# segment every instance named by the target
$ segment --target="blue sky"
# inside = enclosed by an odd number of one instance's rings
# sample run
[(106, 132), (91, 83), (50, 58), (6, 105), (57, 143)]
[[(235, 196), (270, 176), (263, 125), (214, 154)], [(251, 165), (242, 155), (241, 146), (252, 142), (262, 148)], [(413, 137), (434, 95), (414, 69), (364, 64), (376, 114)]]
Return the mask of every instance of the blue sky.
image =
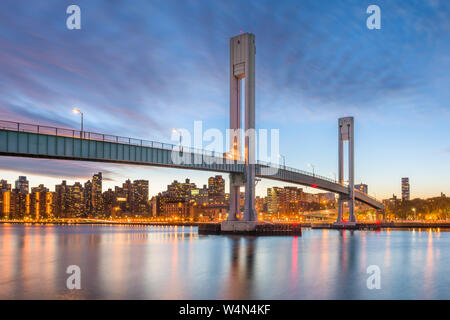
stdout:
[[(73, 128), (79, 128), (79, 118), (70, 111), (75, 105), (85, 112), (85, 130), (170, 142), (172, 127), (192, 129), (195, 120), (202, 120), (204, 128), (226, 129), (228, 125), (229, 92), (228, 39), (242, 31), (256, 34), (256, 122), (258, 128), (280, 129), (280, 150), (286, 157), (286, 165), (306, 170), (308, 162), (314, 164), (316, 173), (331, 177), (337, 170), (337, 117), (351, 115), (355, 117), (356, 181), (367, 183), (371, 194), (381, 198), (400, 193), (400, 177), (410, 177), (412, 197), (426, 197), (450, 192), (450, 92), (450, 1), (263, 1), (175, 0), (153, 1), (44, 1), (5, 0), (0, 3), (0, 119)], [(42, 160), (2, 158), (0, 162), (0, 177), (13, 181), (20, 174), (26, 174), (33, 185), (43, 182), (51, 187), (62, 179), (83, 181), (97, 171), (103, 171), (107, 179), (105, 187), (117, 184), (127, 178), (144, 178), (150, 180), (150, 194), (158, 192), (174, 179), (190, 177), (199, 184), (205, 183), (209, 173), (153, 168)], [(81, 7), (82, 30), (66, 29), (66, 7), (75, 3)], [(366, 9), (371, 3), (381, 7), (381, 30), (366, 29)], [(267, 186), (280, 184), (264, 181), (258, 184), (257, 194), (264, 194)]]

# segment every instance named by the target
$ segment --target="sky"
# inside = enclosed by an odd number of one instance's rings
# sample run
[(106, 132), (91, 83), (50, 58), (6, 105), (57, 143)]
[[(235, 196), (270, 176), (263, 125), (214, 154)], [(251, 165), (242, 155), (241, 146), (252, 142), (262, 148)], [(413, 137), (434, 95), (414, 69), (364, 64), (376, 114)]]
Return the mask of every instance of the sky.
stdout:
[[(337, 118), (344, 116), (355, 116), (355, 181), (368, 184), (370, 194), (383, 199), (401, 193), (401, 177), (410, 177), (411, 197), (432, 197), (443, 192), (450, 196), (450, 2), (446, 0), (418, 1), (363, 1), (346, 0), (334, 1), (242, 0), (52, 1), (3, 0), (0, 4), (0, 119), (21, 122), (79, 129), (81, 119), (70, 111), (76, 106), (84, 112), (85, 130), (171, 143), (172, 128), (192, 129), (195, 121), (202, 121), (204, 129), (217, 128), (224, 132), (229, 123), (229, 38), (245, 31), (256, 35), (256, 128), (280, 129), (280, 153), (285, 156), (286, 165), (311, 172), (312, 163), (316, 173), (333, 178), (337, 170)], [(126, 179), (149, 179), (151, 195), (161, 192), (172, 180), (190, 178), (199, 185), (205, 184), (211, 173), (138, 166), (6, 157), (0, 158), (0, 177), (12, 182), (20, 175), (26, 175), (33, 186), (43, 183), (51, 188), (63, 179), (83, 182), (100, 170), (105, 175), (104, 189), (121, 183)], [(366, 8), (373, 3), (381, 8), (381, 30), (368, 30)], [(81, 8), (81, 30), (67, 30), (67, 6), (75, 4)], [(265, 179), (257, 184), (257, 194), (264, 195), (267, 187), (282, 185)]]

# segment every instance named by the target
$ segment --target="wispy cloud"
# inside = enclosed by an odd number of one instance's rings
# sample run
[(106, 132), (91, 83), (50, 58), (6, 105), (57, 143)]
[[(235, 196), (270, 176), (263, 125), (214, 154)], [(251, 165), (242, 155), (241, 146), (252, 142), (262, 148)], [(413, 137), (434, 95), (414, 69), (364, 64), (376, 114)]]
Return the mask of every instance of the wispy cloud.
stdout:
[(0, 157), (0, 166), (3, 171), (18, 172), (25, 175), (36, 175), (64, 179), (70, 179), (82, 181), (89, 180), (95, 172), (103, 172), (103, 179), (107, 181), (114, 181), (114, 171), (110, 170), (102, 164), (97, 164), (93, 163), (57, 160), (37, 159), (18, 158)]

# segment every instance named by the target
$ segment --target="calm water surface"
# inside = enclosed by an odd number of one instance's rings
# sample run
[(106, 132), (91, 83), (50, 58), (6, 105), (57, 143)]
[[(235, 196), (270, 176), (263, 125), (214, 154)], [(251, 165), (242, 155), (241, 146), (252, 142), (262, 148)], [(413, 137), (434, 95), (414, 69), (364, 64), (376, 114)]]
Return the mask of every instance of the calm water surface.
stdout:
[[(422, 230), (410, 231), (387, 230), (378, 232), (360, 231), (315, 230), (305, 229), (302, 237), (198, 236), (196, 227), (104, 226), (44, 226), (0, 225), (0, 299), (382, 299), (450, 299), (450, 232)], [(77, 265), (81, 267), (82, 290), (67, 290), (66, 285), (66, 268), (70, 265)], [(381, 270), (381, 290), (367, 290), (366, 280), (370, 276), (366, 272), (368, 265), (378, 265)]]

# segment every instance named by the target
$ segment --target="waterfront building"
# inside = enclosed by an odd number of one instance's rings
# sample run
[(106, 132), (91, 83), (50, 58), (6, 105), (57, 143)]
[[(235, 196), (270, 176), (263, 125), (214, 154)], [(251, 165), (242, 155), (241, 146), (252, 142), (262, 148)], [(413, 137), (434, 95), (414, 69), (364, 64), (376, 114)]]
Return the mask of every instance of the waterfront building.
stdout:
[(208, 203), (211, 204), (220, 205), (224, 205), (225, 203), (225, 182), (224, 178), (220, 175), (215, 175), (217, 176), (211, 177), (208, 180)]
[(149, 206), (148, 202), (149, 192), (149, 180), (133, 180), (132, 191), (131, 207), (133, 213), (145, 214), (149, 212)]
[(48, 187), (47, 189), (43, 184), (41, 184), (37, 187), (31, 188), (30, 201), (30, 214), (31, 218), (38, 220), (42, 218), (46, 218), (47, 206), (46, 200), (47, 201), (46, 195), (49, 191)]
[(29, 182), (26, 178), (25, 176), (19, 176), (18, 180), (15, 181), (15, 189), (20, 190), (18, 191), (24, 194), (27, 194), (29, 191)]

